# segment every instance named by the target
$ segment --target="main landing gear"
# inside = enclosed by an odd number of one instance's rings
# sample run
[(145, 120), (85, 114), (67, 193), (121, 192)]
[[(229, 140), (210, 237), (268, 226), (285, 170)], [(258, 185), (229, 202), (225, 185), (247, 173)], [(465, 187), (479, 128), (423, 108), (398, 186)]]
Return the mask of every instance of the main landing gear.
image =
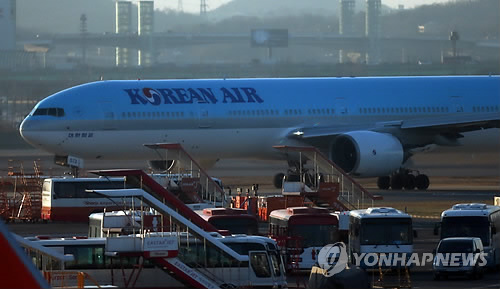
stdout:
[(415, 176), (414, 172), (407, 169), (401, 169), (395, 173), (391, 176), (387, 176), (379, 177), (377, 181), (377, 185), (379, 189), (383, 189), (385, 190), (391, 188), (394, 190), (400, 190), (404, 188), (406, 190), (412, 190), (416, 188), (419, 190), (426, 190), (429, 186), (430, 182), (428, 176), (424, 174), (420, 174), (417, 170)]

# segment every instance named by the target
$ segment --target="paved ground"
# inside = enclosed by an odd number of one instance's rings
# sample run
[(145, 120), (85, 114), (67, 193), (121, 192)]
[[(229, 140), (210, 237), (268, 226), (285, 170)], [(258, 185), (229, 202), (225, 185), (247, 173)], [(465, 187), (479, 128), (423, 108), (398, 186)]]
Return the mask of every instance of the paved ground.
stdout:
[[(438, 164), (435, 164), (437, 158), (421, 159), (416, 162), (420, 168), (431, 176), (433, 183), (428, 191), (384, 191), (376, 190), (374, 179), (362, 180), (363, 184), (372, 192), (383, 196), (384, 200), (376, 205), (391, 205), (412, 213), (416, 212), (433, 217), (439, 216), (439, 212), (458, 202), (477, 202), (492, 203), (494, 195), (500, 195), (500, 184), (497, 153), (478, 157), (444, 155)], [(271, 185), (272, 175), (287, 168), (283, 162), (270, 162), (233, 160), (221, 162), (208, 173), (219, 177), (228, 185), (235, 186), (249, 186), (255, 183), (261, 184), (261, 189), (267, 193), (277, 192)], [(433, 281), (430, 265), (422, 268), (414, 268), (411, 275), (413, 288), (500, 288), (500, 273), (487, 273), (482, 280), (468, 280), (464, 278), (457, 278), (444, 281)], [(36, 224), (16, 223), (8, 225), (10, 230), (24, 236), (55, 234), (63, 236), (87, 235), (87, 224), (63, 223)], [(7, 160), (12, 158), (22, 161), (25, 167), (29, 167), (33, 160), (37, 158), (41, 160), (44, 173), (54, 175), (63, 173), (65, 169), (52, 165), (52, 159), (50, 155), (31, 150), (0, 150), (0, 175), (5, 175), (7, 168)], [(419, 218), (414, 220), (415, 228), (418, 232), (418, 236), (415, 240), (415, 252), (432, 252), (439, 239), (431, 233), (436, 219)], [(88, 167), (94, 169), (117, 168), (146, 168), (146, 164), (142, 162), (119, 161), (111, 164), (91, 161), (86, 163)], [(290, 277), (290, 286), (295, 285), (295, 277)], [(464, 157), (469, 163), (465, 165), (461, 164)]]

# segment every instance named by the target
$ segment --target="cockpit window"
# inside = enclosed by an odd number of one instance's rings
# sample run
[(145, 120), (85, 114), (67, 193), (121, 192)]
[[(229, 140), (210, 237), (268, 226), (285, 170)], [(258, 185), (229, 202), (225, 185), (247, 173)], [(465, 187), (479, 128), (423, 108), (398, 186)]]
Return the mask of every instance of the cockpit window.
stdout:
[(64, 109), (60, 108), (37, 108), (33, 114), (34, 115), (48, 115), (58, 117), (63, 117), (65, 114)]
[(37, 108), (33, 114), (34, 115), (47, 115), (48, 111), (48, 109), (44, 108), (39, 108), (38, 110)]

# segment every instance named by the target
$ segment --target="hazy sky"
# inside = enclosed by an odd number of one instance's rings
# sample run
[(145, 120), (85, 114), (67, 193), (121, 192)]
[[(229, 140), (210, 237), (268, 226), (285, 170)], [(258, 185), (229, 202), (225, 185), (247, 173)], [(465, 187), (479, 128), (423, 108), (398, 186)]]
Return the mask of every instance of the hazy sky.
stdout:
[[(451, 2), (456, 0), (382, 0), (382, 4), (395, 8), (397, 8), (400, 4), (405, 6), (407, 8), (412, 8), (416, 6), (427, 4), (438, 3)], [(185, 12), (199, 12), (200, 8), (200, 0), (182, 0), (183, 7)], [(179, 0), (155, 0), (155, 7), (160, 8), (164, 8), (177, 9)], [(230, 2), (230, 0), (205, 0), (208, 6), (208, 10), (212, 10), (225, 3)]]

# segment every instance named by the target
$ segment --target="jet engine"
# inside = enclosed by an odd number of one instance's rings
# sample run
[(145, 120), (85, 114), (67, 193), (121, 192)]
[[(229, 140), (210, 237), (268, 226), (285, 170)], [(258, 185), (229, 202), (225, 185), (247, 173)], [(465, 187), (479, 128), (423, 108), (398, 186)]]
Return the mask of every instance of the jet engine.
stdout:
[(366, 177), (385, 176), (389, 175), (401, 167), (404, 159), (404, 151), (401, 143), (397, 138), (390, 134), (367, 131), (354, 131), (349, 133), (341, 134), (335, 138), (330, 148), (330, 159), (348, 173), (361, 177)]

